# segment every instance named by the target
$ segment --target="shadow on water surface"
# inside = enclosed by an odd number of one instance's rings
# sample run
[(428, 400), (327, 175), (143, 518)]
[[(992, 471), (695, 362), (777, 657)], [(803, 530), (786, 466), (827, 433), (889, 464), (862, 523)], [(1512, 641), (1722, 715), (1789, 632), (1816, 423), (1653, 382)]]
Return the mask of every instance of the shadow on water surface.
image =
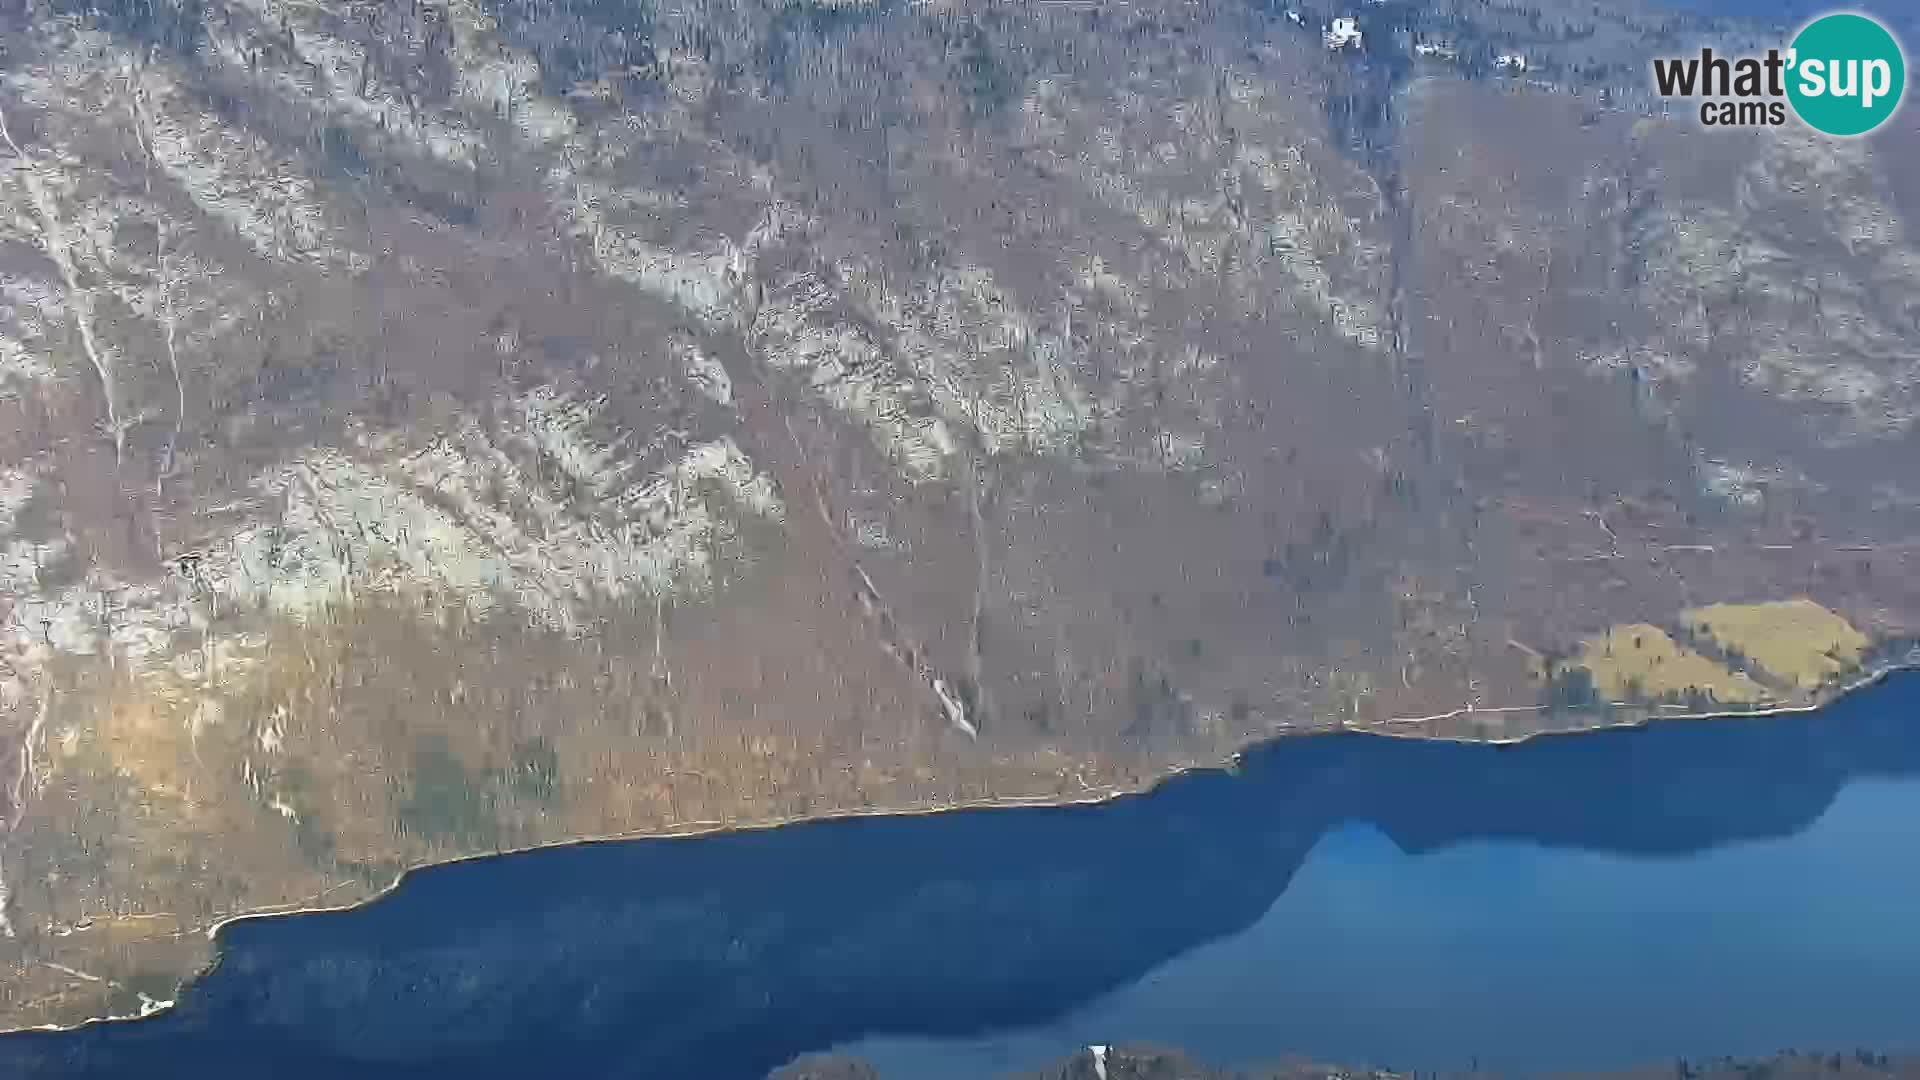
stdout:
[(228, 1075), (247, 1067), (268, 1076), (600, 1076), (728, 1078), (758, 1076), (800, 1053), (874, 1034), (953, 1036), (1045, 1022), (1197, 946), (1247, 928), (1276, 900), (1322, 834), (1347, 822), (1372, 822), (1409, 853), (1494, 837), (1610, 852), (1675, 856), (1806, 829), (1853, 779), (1920, 775), (1920, 730), (1909, 720), (1920, 679), (1906, 675), (1815, 715), (1674, 724), (1497, 747), (1331, 736), (1283, 741), (1249, 753), (1239, 774), (1190, 774), (1149, 795), (1088, 807), (1000, 810), (827, 822), (702, 838), (581, 845), (418, 872), (388, 897), (358, 910), (236, 923), (221, 933), (221, 962), (170, 1012), (153, 1020), (0, 1038), (0, 1072), (21, 1076)]

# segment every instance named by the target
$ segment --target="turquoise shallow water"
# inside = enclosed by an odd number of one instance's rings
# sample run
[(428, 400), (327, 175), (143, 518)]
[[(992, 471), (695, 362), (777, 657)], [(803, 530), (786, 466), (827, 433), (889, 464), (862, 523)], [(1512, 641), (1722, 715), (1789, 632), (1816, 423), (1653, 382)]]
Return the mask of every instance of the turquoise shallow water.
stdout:
[(171, 1012), (147, 1021), (0, 1038), (0, 1076), (530, 1077), (753, 1078), (802, 1053), (841, 1047), (869, 1057), (891, 1078), (980, 1078), (1052, 1060), (1091, 1042), (1158, 1040), (1225, 1064), (1296, 1055), (1428, 1069), (1479, 1063), (1522, 1072), (1793, 1049), (1920, 1051), (1920, 678), (1905, 676), (1814, 715), (1676, 723), (1495, 748), (1346, 736), (1285, 740), (1249, 754), (1238, 774), (1195, 774), (1111, 804), (828, 822), (702, 838), (584, 845), (433, 868), (360, 910), (235, 923), (220, 935), (220, 962)]

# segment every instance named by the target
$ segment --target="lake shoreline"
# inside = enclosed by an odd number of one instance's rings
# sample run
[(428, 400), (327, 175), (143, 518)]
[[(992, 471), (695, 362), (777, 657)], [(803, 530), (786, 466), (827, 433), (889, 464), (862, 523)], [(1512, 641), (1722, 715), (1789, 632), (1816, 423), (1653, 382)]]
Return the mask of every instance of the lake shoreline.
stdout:
[[(390, 882), (372, 894), (344, 903), (271, 908), (231, 915), (208, 925), (203, 933), (214, 942), (226, 927), (245, 922), (354, 911), (385, 901), (418, 872), (530, 853), (643, 840), (688, 840), (730, 834), (763, 832), (798, 825), (879, 818), (913, 818), (954, 812), (1098, 806), (1126, 798), (1149, 796), (1171, 781), (1194, 773), (1232, 773), (1248, 754), (1294, 740), (1333, 735), (1358, 735), (1400, 741), (1509, 747), (1557, 736), (1577, 736), (1649, 728), (1679, 721), (1760, 719), (1818, 712), (1900, 675), (1920, 671), (1920, 646), (1912, 646), (1903, 657), (1876, 666), (1851, 681), (1823, 690), (1811, 702), (1729, 712), (1676, 713), (1638, 712), (1628, 718), (1579, 727), (1536, 731), (1504, 738), (1479, 738), (1387, 729), (1381, 726), (1324, 728), (1273, 732), (1252, 738), (1219, 761), (1181, 763), (1167, 767), (1136, 785), (1107, 785), (1071, 799), (1045, 796), (989, 798), (949, 804), (898, 808), (868, 808), (742, 823), (714, 821), (688, 822), (673, 828), (577, 837), (417, 863), (398, 871)], [(147, 999), (140, 1013), (90, 1017), (77, 1023), (32, 1025), (0, 1031), (0, 1037), (25, 1032), (54, 1033), (76, 1032), (97, 1026), (159, 1019), (174, 1011), (194, 986), (218, 967), (222, 956), (218, 948), (206, 966), (183, 981), (171, 999)], [(1498, 709), (1462, 709), (1432, 717), (1387, 720), (1383, 724), (1427, 723), (1484, 713), (1509, 713), (1533, 706)]]
[[(1375, 1067), (1337, 1066), (1303, 1060), (1230, 1068), (1203, 1063), (1183, 1050), (1155, 1045), (1123, 1044), (1090, 1046), (1042, 1069), (1011, 1076), (1006, 1080), (1096, 1080), (1102, 1070), (1127, 1070), (1129, 1075), (1174, 1075), (1191, 1080), (1322, 1080), (1337, 1076), (1383, 1080), (1416, 1080), (1422, 1074)], [(1592, 1072), (1555, 1073), (1564, 1080), (1646, 1080), (1673, 1075), (1677, 1064), (1695, 1080), (1741, 1080), (1756, 1075), (1798, 1079), (1818, 1076), (1920, 1078), (1920, 1059), (1868, 1054), (1855, 1050), (1825, 1054), (1789, 1050), (1762, 1059), (1724, 1058), (1662, 1063)], [(775, 1072), (768, 1080), (891, 1080), (857, 1059), (829, 1054), (812, 1054), (796, 1059)], [(1499, 1080), (1501, 1072), (1472, 1069), (1431, 1075), (1455, 1075), (1462, 1080)]]

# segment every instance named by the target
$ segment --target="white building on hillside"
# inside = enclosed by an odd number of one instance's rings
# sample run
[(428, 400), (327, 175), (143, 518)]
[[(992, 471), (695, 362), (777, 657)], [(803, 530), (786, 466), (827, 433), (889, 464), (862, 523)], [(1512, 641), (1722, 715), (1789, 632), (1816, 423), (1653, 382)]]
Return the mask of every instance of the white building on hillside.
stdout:
[(1350, 47), (1357, 49), (1361, 46), (1363, 36), (1356, 19), (1351, 17), (1335, 17), (1323, 36), (1326, 48), (1337, 51)]

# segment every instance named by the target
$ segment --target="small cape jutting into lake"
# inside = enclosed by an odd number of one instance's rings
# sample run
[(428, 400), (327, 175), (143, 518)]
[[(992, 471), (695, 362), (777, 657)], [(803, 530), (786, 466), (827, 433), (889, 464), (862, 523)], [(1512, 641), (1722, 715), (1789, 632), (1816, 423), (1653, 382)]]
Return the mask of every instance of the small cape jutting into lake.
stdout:
[(1149, 794), (1096, 805), (843, 820), (697, 838), (599, 842), (417, 871), (385, 898), (356, 910), (237, 922), (220, 932), (220, 960), (170, 1011), (148, 1020), (0, 1038), (0, 1070), (17, 1077), (252, 1069), (278, 1077), (355, 1075), (757, 1077), (802, 1053), (849, 1047), (891, 1076), (989, 1075), (1057, 1060), (1100, 1023), (1158, 1025), (1111, 1037), (1176, 1040), (1214, 1061), (1272, 1060), (1288, 1054), (1450, 1069), (1476, 1060), (1519, 1071), (1614, 1066), (1665, 1054), (1766, 1053), (1785, 1045), (1915, 1050), (1920, 1033), (1899, 1019), (1920, 996), (1920, 929), (1909, 916), (1920, 885), (1920, 679), (1904, 674), (1814, 714), (1660, 725), (1497, 747), (1338, 735), (1287, 740), (1249, 752), (1239, 771), (1181, 776)]

